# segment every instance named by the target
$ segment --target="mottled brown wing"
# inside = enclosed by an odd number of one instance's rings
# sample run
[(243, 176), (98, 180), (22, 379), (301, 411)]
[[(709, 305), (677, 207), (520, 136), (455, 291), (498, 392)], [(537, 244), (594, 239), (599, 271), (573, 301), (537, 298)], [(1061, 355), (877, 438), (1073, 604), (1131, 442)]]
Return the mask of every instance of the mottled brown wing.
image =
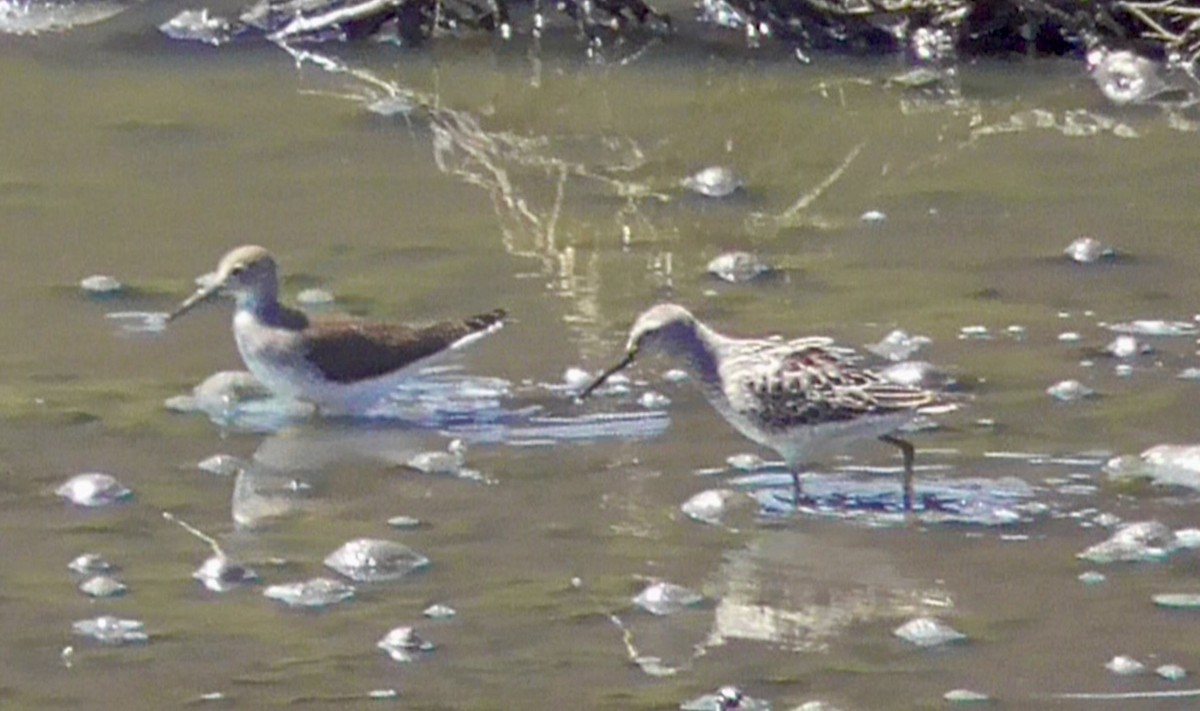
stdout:
[(309, 331), (307, 359), (331, 382), (346, 383), (382, 376), (440, 352), (471, 334), (488, 329), (504, 319), (504, 310), (497, 310), (461, 320), (447, 321), (425, 326), (419, 326), (361, 321), (314, 321)]
[(763, 370), (747, 384), (757, 405), (758, 413), (765, 423), (779, 427), (851, 420), (867, 415), (915, 409), (935, 401), (937, 394), (919, 388), (887, 382), (875, 373), (855, 367), (844, 352), (817, 346), (801, 348), (786, 355), (773, 372)]

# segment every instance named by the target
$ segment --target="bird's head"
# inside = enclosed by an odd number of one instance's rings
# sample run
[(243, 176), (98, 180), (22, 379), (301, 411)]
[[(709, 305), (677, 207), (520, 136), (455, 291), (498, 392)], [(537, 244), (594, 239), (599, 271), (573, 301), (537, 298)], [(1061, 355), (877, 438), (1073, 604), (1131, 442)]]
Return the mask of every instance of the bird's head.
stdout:
[(168, 321), (175, 319), (219, 293), (232, 294), (241, 305), (258, 301), (275, 301), (277, 289), (277, 278), (275, 261), (265, 248), (254, 245), (246, 245), (231, 250), (220, 261), (216, 270), (203, 279), (204, 284), (168, 316)]
[(685, 308), (676, 304), (667, 303), (654, 306), (641, 314), (632, 327), (627, 341), (625, 354), (621, 361), (603, 372), (578, 395), (580, 399), (586, 398), (611, 376), (631, 365), (639, 355), (658, 352), (672, 354), (683, 351), (687, 343), (694, 337), (697, 325), (695, 317)]

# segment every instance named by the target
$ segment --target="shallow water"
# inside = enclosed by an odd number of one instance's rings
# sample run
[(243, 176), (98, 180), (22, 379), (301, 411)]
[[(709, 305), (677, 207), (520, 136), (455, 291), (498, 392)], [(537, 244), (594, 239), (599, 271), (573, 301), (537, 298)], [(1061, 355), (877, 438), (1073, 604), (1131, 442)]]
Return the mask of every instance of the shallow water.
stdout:
[[(1200, 671), (1195, 613), (1155, 607), (1153, 594), (1197, 592), (1193, 554), (1183, 551), (1161, 563), (1094, 565), (1074, 556), (1112, 533), (1097, 523), (1158, 519), (1175, 530), (1198, 525), (1191, 490), (1108, 483), (1099, 466), (1110, 456), (1200, 440), (1196, 382), (1175, 377), (1197, 363), (1195, 336), (1155, 338), (1124, 377), (1101, 351), (1117, 334), (1103, 325), (1145, 318), (1192, 321), (1200, 292), (1193, 187), (1200, 143), (1162, 110), (1108, 107), (1078, 62), (1018, 61), (963, 66), (960, 97), (925, 97), (885, 84), (900, 63), (822, 57), (809, 66), (719, 43), (704, 51), (670, 42), (610, 49), (602, 62), (588, 60), (573, 41), (437, 43), (426, 50), (338, 46), (298, 59), (273, 46), (197, 47), (170, 43), (152, 28), (182, 8), (135, 6), (112, 20), (61, 34), (0, 38), (0, 215), (5, 346), (0, 352), (0, 651), (0, 699), (19, 708), (170, 708), (218, 691), (239, 707), (332, 707), (389, 688), (402, 708), (670, 708), (729, 683), (784, 709), (818, 698), (845, 709), (937, 708), (948, 690), (970, 688), (1014, 709), (1100, 704), (1048, 699), (1045, 694), (1180, 691), (1196, 684), (1111, 674), (1103, 665), (1118, 655)], [(737, 493), (720, 527), (689, 520), (678, 507), (705, 488), (742, 489), (743, 470), (697, 476), (746, 451), (774, 459), (733, 433), (689, 383), (663, 381), (668, 362), (641, 364), (629, 394), (573, 405), (564, 372), (610, 364), (638, 310), (669, 297), (728, 333), (825, 334), (859, 347), (900, 328), (933, 340), (916, 354), (955, 377), (970, 399), (937, 430), (918, 434), (918, 492), (984, 491), (987, 506), (1036, 502), (1007, 526), (989, 519), (900, 521), (886, 511), (898, 461), (891, 447), (868, 443), (815, 469), (813, 491), (831, 491), (827, 508), (792, 517)], [(106, 313), (168, 310), (230, 246), (264, 243), (280, 260), (287, 297), (316, 286), (335, 295), (335, 308), (379, 318), (431, 319), (507, 307), (513, 323), (469, 350), (449, 377), (498, 379), (508, 386), (473, 417), (363, 423), (281, 419), (262, 426), (168, 411), (162, 404), (217, 371), (238, 367), (225, 305), (209, 307), (159, 333), (130, 333)], [(289, 610), (261, 596), (264, 586), (335, 575), (320, 562), (346, 541), (364, 537), (396, 540), (431, 558), (430, 568), (405, 580), (359, 584), (356, 598), (317, 613)], [(166, 510), (201, 529), (261, 576), (260, 584), (212, 594), (190, 577), (211, 550), (160, 514)], [(94, 511), (69, 506), (53, 494), (73, 474), (106, 471), (134, 491), (132, 500)], [(144, 621), (149, 643), (113, 649), (71, 636), (71, 623), (104, 614)], [(104, 555), (130, 589), (120, 598), (89, 600), (66, 565), (84, 551)], [(701, 604), (662, 618), (634, 608), (630, 598), (658, 579), (702, 593)], [(399, 466), (421, 451), (443, 450), (453, 436), (469, 441), (465, 462), (480, 478), (424, 474)], [(707, 263), (730, 248), (753, 252), (774, 268), (769, 278), (731, 285), (705, 273)], [(915, 649), (891, 631), (919, 616), (938, 616), (969, 638), (944, 649)], [(678, 180), (709, 164), (733, 167), (746, 188), (721, 201), (688, 194)], [(400, 665), (374, 646), (390, 629), (410, 625), (436, 649)], [(1083, 235), (1115, 247), (1119, 257), (1087, 266), (1068, 262), (1061, 250)], [(129, 287), (122, 296), (92, 300), (76, 284), (90, 274), (111, 274)], [(250, 462), (239, 479), (198, 470), (195, 464), (221, 451)], [(1045, 389), (1070, 378), (1098, 391), (1086, 401), (1056, 402)], [(394, 93), (415, 100), (412, 114), (382, 117), (367, 106)], [(1088, 137), (1061, 130), (1082, 111), (1106, 129)], [(664, 410), (646, 410), (637, 400), (648, 389), (670, 398)], [(1188, 708), (1180, 699), (1136, 701), (1136, 708)], [(454, 607), (453, 619), (423, 618), (432, 602)], [(1076, 577), (1096, 568), (1107, 581), (1087, 586)], [(413, 529), (388, 526), (400, 514), (422, 521)], [(990, 338), (960, 337), (971, 326), (985, 326)], [(1039, 127), (1034, 109), (1051, 113), (1054, 127)]]

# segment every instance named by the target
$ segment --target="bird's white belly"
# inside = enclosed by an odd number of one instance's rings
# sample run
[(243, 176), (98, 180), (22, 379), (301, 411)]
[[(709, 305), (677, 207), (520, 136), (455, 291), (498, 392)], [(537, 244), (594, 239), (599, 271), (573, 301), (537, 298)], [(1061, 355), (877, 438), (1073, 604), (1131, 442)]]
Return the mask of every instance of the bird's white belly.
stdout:
[(721, 393), (706, 394), (711, 404), (736, 430), (748, 439), (778, 452), (789, 464), (800, 465), (815, 462), (843, 452), (857, 441), (873, 439), (894, 432), (914, 418), (916, 413), (909, 411), (816, 424), (798, 425), (787, 428), (767, 428), (746, 414), (736, 410)]
[(277, 395), (295, 398), (302, 398), (307, 382), (316, 376), (311, 367), (302, 361), (301, 352), (296, 343), (297, 336), (283, 329), (270, 328), (259, 323), (252, 314), (238, 311), (234, 318), (234, 334), (237, 347), (247, 369), (267, 388)]
[(407, 368), (374, 378), (351, 382), (337, 382), (328, 379), (314, 366), (304, 359), (305, 350), (299, 340), (302, 336), (287, 330), (265, 326), (250, 313), (238, 312), (234, 319), (234, 330), (237, 347), (248, 370), (267, 388), (279, 396), (310, 402), (328, 414), (362, 414), (398, 387), (402, 381), (410, 377), (413, 369)]

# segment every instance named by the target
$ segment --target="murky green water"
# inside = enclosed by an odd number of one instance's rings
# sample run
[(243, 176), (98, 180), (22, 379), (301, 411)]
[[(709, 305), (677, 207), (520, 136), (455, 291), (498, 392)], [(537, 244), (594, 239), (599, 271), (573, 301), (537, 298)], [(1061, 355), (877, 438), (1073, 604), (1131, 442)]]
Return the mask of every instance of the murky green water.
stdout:
[[(1096, 324), (1142, 318), (1191, 319), (1197, 302), (1196, 139), (1155, 110), (1111, 110), (1075, 63), (1016, 62), (963, 67), (961, 99), (925, 99), (884, 83), (899, 65), (823, 58), (812, 65), (656, 44), (591, 63), (575, 47), (446, 43), (422, 51), (340, 47), (338, 74), (269, 47), (195, 48), (169, 44), (144, 27), (163, 19), (141, 10), (104, 24), (43, 38), (0, 38), (0, 293), (5, 325), (0, 361), (0, 699), (15, 708), (171, 708), (219, 691), (237, 708), (390, 704), (405, 708), (667, 708), (729, 682), (784, 709), (821, 698), (845, 709), (940, 708), (944, 691), (965, 686), (996, 697), (1004, 709), (1068, 706), (1041, 694), (1190, 689), (1149, 675), (1119, 679), (1102, 666), (1117, 653), (1200, 670), (1199, 618), (1153, 607), (1152, 593), (1197, 591), (1193, 558), (1106, 568), (1107, 583), (1085, 587), (1075, 554), (1106, 536), (1085, 510), (1196, 526), (1196, 496), (1185, 491), (1112, 487), (1096, 467), (1038, 466), (986, 452), (1136, 453), (1156, 443), (1197, 441), (1196, 385), (1175, 375), (1197, 364), (1193, 338), (1162, 339), (1121, 378), (1110, 359), (1079, 363), (1113, 336)], [(510, 380), (514, 404), (572, 417), (577, 408), (552, 388), (569, 366), (607, 366), (638, 310), (669, 297), (730, 333), (826, 334), (862, 346), (899, 327), (934, 339), (921, 353), (968, 385), (974, 399), (939, 431), (916, 436), (920, 463), (948, 465), (929, 478), (1020, 477), (1059, 515), (1001, 529), (964, 525), (877, 527), (833, 519), (758, 520), (744, 504), (727, 529), (687, 521), (678, 505), (721, 481), (692, 474), (752, 448), (716, 416), (688, 384), (655, 386), (670, 397), (670, 427), (662, 436), (532, 446), (474, 445), (467, 456), (495, 485), (417, 474), (387, 463), (448, 441), (438, 430), (312, 422), (272, 435), (239, 432), (164, 410), (162, 402), (216, 371), (238, 367), (225, 306), (206, 309), (153, 338), (124, 335), (105, 312), (168, 309), (226, 249), (249, 241), (269, 246), (289, 276), (284, 292), (321, 285), (355, 314), (425, 320), (506, 306), (515, 320), (463, 358), (466, 372)], [(326, 573), (320, 560), (348, 539), (367, 536), (401, 540), (433, 559), (430, 571), (408, 581), (361, 586), (358, 599), (315, 615), (285, 610), (253, 588), (213, 595), (189, 578), (209, 550), (159, 514), (169, 510), (215, 536), (272, 584)], [(219, 451), (270, 462), (314, 486), (297, 514), (247, 531), (233, 525), (232, 480), (196, 470), (195, 463)], [(70, 508), (52, 495), (61, 480), (92, 469), (111, 472), (136, 492), (132, 503), (93, 512)], [(152, 641), (142, 647), (101, 649), (70, 636), (70, 622), (104, 613), (144, 620)], [(94, 602), (77, 592), (65, 564), (87, 550), (120, 564), (128, 595)], [(663, 620), (632, 609), (627, 600), (653, 578), (703, 591), (706, 605)], [(727, 248), (753, 250), (783, 273), (757, 285), (725, 285), (703, 274), (708, 260)], [(890, 630), (917, 614), (939, 615), (971, 638), (953, 649), (921, 652), (893, 638)], [(709, 163), (733, 166), (749, 189), (727, 202), (682, 194), (678, 178)], [(439, 649), (412, 665), (395, 664), (373, 646), (390, 628), (411, 623)], [(1030, 125), (1030, 110), (1050, 111), (1058, 126), (1083, 109), (1124, 126), (1084, 137)], [(1083, 234), (1113, 245), (1128, 258), (1088, 268), (1067, 264), (1060, 250)], [(408, 117), (378, 117), (363, 108), (391, 86), (415, 92), (426, 105)], [(91, 273), (112, 274), (138, 290), (115, 301), (91, 302), (74, 285)], [(1060, 405), (1043, 390), (1072, 377), (1102, 393), (1091, 401)], [(853, 464), (894, 465), (892, 449), (864, 442)], [(678, 672), (651, 677), (631, 661), (627, 644)], [(1073, 474), (1099, 489), (1064, 493), (1044, 480)], [(386, 519), (406, 513), (427, 523), (411, 532), (389, 529)], [(433, 601), (458, 609), (452, 621), (420, 617)], [(987, 325), (992, 340), (959, 339), (961, 327)], [(365, 701), (372, 689), (397, 689), (395, 702)], [(1187, 700), (1137, 702), (1137, 708), (1186, 708)], [(635, 374), (655, 379), (667, 364), (646, 363)], [(858, 219), (868, 209), (887, 213), (879, 225)], [(632, 402), (606, 401), (596, 408), (637, 409)]]

